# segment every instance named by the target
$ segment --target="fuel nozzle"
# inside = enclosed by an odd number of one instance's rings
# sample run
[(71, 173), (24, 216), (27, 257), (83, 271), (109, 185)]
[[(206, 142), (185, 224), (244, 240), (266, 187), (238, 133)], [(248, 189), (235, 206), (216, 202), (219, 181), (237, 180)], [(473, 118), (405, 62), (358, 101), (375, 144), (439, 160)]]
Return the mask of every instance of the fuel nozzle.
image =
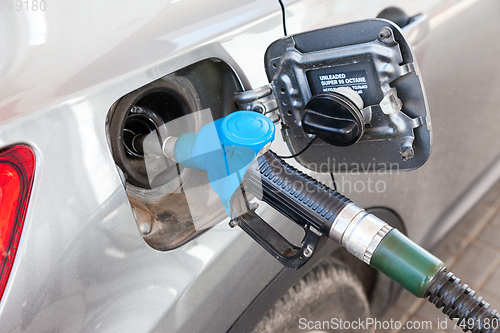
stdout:
[(232, 195), (239, 188), (246, 171), (250, 164), (261, 154), (268, 149), (275, 136), (275, 126), (270, 119), (253, 111), (237, 111), (204, 126), (198, 133), (188, 132), (178, 137), (166, 137), (162, 143), (162, 150), (165, 156), (171, 158), (184, 167), (198, 170), (207, 171), (211, 187), (218, 195), (227, 213), (231, 216), (230, 202)]
[[(253, 111), (238, 111), (204, 126), (199, 133), (186, 133), (177, 138), (167, 138), (163, 142), (163, 152), (185, 167), (207, 171), (212, 188), (219, 196), (227, 212), (231, 217), (230, 227), (239, 226), (268, 252), (286, 267), (293, 270), (301, 267), (315, 254), (327, 238), (337, 242), (353, 255), (385, 274), (417, 297), (426, 297), (452, 319), (467, 322), (466, 328), (474, 332), (500, 332), (500, 326), (493, 327), (490, 323), (500, 321), (500, 317), (496, 310), (489, 309), (489, 304), (479, 297), (466, 285), (461, 284), (459, 279), (447, 271), (443, 262), (380, 219), (366, 211), (341, 194), (289, 165), (268, 148), (274, 137), (274, 124), (266, 117)], [(292, 244), (255, 213), (255, 205), (249, 202), (251, 197), (258, 197), (305, 230), (305, 235), (300, 245)]]
[(492, 326), (494, 322), (500, 323), (500, 317), (496, 310), (490, 309), (488, 304), (464, 283), (450, 272), (446, 272), (446, 266), (442, 261), (412, 241), (403, 234), (375, 216), (369, 213), (336, 191), (297, 170), (270, 151), (258, 158), (258, 162), (249, 168), (245, 177), (251, 181), (245, 184), (246, 191), (252, 192), (252, 184), (258, 181), (262, 183), (264, 201), (308, 230), (314, 230), (345, 247), (347, 251), (384, 274), (418, 297), (427, 298), (438, 308), (443, 308), (443, 312), (452, 319), (458, 319), (466, 329), (475, 332), (500, 332), (500, 325)]

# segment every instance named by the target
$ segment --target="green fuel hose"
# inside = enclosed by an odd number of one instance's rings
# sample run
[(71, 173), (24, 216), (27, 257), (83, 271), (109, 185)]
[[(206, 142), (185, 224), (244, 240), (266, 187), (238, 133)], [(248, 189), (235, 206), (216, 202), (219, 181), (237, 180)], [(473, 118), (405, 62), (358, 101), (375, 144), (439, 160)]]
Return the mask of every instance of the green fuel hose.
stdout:
[(451, 273), (446, 272), (446, 268), (443, 262), (410, 240), (397, 230), (393, 229), (382, 240), (374, 253), (370, 264), (416, 296), (426, 298), (438, 308), (443, 308), (443, 312), (451, 319), (458, 318), (462, 328), (475, 332), (499, 332), (500, 317), (496, 310), (490, 309), (487, 303), (466, 285), (461, 284), (459, 279)]
[(383, 273), (402, 286), (417, 297), (423, 297), (432, 280), (439, 271), (443, 269), (445, 265), (442, 261), (413, 242), (403, 234), (394, 228), (384, 237), (373, 254), (370, 265)]

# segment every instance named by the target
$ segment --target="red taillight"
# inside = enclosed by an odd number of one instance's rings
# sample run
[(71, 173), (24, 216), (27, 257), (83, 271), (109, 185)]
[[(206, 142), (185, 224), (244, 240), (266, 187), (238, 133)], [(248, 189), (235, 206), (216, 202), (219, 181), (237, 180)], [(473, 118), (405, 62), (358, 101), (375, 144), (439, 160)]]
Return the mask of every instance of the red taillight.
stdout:
[(33, 151), (27, 146), (19, 145), (0, 152), (0, 299), (2, 297), (14, 260), (23, 225), (31, 190), (34, 175), (35, 161), (35, 157)]

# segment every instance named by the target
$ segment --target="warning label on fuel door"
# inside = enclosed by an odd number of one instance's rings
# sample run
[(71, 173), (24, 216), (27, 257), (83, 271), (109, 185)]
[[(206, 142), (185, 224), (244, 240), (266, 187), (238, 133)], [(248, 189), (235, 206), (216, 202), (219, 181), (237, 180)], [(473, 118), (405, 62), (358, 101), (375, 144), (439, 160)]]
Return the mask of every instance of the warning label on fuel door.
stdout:
[(349, 87), (361, 95), (364, 100), (371, 99), (371, 94), (369, 86), (369, 81), (365, 70), (359, 70), (338, 72), (338, 68), (335, 72), (333, 70), (323, 69), (324, 70), (311, 71), (308, 75), (313, 95), (322, 92), (332, 91), (340, 87)]

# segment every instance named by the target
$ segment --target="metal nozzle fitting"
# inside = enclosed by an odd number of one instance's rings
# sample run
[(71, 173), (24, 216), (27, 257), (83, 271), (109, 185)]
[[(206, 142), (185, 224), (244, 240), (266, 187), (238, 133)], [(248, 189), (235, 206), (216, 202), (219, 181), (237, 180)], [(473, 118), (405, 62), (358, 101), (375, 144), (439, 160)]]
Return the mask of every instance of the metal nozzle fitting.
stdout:
[(387, 233), (394, 229), (386, 223), (375, 216), (366, 212), (365, 210), (353, 203), (351, 203), (342, 210), (333, 223), (329, 234), (329, 238), (337, 242), (358, 258), (368, 264), (370, 264), (373, 253)]

